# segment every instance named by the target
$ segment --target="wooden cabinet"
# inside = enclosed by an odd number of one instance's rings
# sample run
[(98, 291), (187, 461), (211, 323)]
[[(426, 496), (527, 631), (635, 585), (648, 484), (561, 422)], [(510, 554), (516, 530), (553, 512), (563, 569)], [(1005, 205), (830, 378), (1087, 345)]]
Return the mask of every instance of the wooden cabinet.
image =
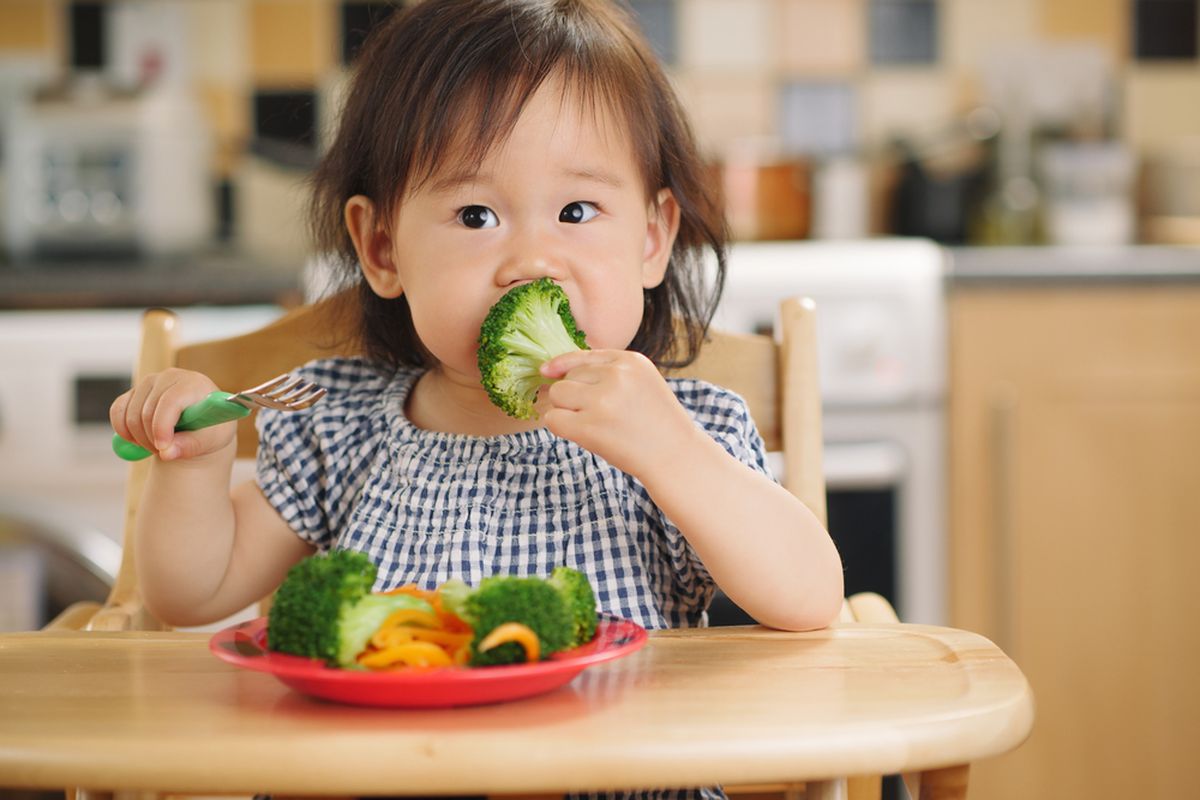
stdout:
[(955, 287), (950, 300), (950, 494), (951, 623), (992, 637), (1022, 667), (1036, 693), (1037, 717), (1030, 740), (1014, 753), (972, 767), (972, 800), (1008, 798), (1170, 798), (1198, 796), (1197, 743), (1200, 739), (1200, 283), (1080, 284), (1001, 284)]

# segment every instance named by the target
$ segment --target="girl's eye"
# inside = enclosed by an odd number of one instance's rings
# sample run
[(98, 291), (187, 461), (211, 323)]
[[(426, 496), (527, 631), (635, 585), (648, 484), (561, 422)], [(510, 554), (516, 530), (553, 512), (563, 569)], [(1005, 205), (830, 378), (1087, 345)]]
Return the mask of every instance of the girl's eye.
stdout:
[(461, 209), (458, 215), (459, 221), (468, 228), (478, 229), (498, 226), (499, 221), (495, 213), (487, 207), (478, 205), (470, 205)]
[(584, 201), (576, 201), (567, 205), (560, 211), (559, 222), (570, 223), (582, 223), (587, 222), (599, 215), (597, 207), (592, 203)]

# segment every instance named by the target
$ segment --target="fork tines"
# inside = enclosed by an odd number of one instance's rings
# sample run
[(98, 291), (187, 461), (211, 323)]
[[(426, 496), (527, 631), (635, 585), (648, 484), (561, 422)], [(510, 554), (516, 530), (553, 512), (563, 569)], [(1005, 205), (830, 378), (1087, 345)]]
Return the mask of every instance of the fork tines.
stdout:
[(312, 382), (308, 382), (301, 378), (286, 373), (251, 389), (238, 393), (238, 396), (245, 398), (259, 405), (280, 410), (300, 410), (310, 407), (326, 395), (326, 390)]

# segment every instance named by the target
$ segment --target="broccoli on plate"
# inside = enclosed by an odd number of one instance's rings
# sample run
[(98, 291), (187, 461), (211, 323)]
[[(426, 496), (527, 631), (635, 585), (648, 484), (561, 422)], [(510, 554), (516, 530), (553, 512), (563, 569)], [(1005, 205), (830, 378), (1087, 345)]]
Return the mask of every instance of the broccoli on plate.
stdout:
[(571, 568), (561, 566), (555, 568), (546, 582), (557, 590), (564, 601), (571, 616), (573, 629), (572, 647), (587, 643), (594, 637), (597, 627), (597, 609), (595, 595), (586, 575), (579, 571)]
[(373, 634), (395, 610), (412, 609), (433, 613), (432, 605), (420, 598), (402, 594), (393, 595), (375, 594), (371, 592), (377, 573), (376, 565), (364, 553), (334, 549), (326, 554), (309, 557), (292, 567), (277, 591), (268, 617), (268, 650), (322, 660), (332, 666), (353, 666)]
[(476, 589), (459, 580), (448, 581), (439, 588), (443, 609), (455, 614), (472, 626), (474, 632), (472, 666), (520, 663), (527, 660), (529, 650), (514, 640), (491, 646), (485, 645), (497, 630), (516, 624), (528, 628), (537, 638), (535, 649), (542, 657), (589, 642), (596, 632), (596, 606), (594, 594), (586, 576), (568, 567), (555, 568), (549, 580), (536, 577), (495, 576), (484, 579)]
[(510, 416), (520, 419), (533, 419), (537, 416), (534, 408), (539, 388), (548, 381), (538, 372), (542, 364), (561, 354), (588, 348), (584, 332), (580, 331), (570, 310), (568, 299), (563, 289), (548, 278), (541, 278), (530, 283), (519, 285), (505, 294), (490, 310), (481, 327), (478, 352), (478, 363), (483, 385), (493, 403)]

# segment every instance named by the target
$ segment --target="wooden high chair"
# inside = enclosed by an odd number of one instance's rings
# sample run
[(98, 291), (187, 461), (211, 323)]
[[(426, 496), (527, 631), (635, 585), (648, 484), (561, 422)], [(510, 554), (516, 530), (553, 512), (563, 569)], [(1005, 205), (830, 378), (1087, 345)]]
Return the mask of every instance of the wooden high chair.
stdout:
[[(669, 372), (671, 376), (700, 378), (736, 391), (745, 399), (769, 451), (782, 451), (784, 464), (783, 485), (807, 504), (824, 524), (826, 517), (825, 484), (822, 463), (821, 408), (815, 342), (815, 305), (807, 298), (789, 298), (781, 304), (778, 342), (767, 336), (711, 332), (697, 360), (686, 368)], [(167, 310), (151, 309), (143, 316), (141, 345), (133, 379), (174, 366), (203, 372), (226, 391), (255, 385), (316, 358), (360, 352), (351, 323), (356, 299), (347, 292), (292, 311), (262, 329), (237, 337), (179, 347), (176, 343), (176, 316)], [(126, 545), (117, 579), (106, 603), (74, 605), (49, 624), (48, 628), (86, 630), (155, 630), (165, 627), (141, 606), (133, 548)], [(880, 796), (879, 776), (810, 784), (806, 795), (813, 800), (869, 800)], [(895, 622), (897, 616), (885, 599), (872, 593), (850, 597), (843, 605), (841, 622)], [(150, 463), (149, 459), (131, 464), (125, 505), (124, 544), (131, 543), (139, 500)], [(802, 786), (728, 787), (732, 795), (793, 798), (801, 796)], [(252, 415), (238, 423), (238, 458), (253, 458), (257, 444)], [(966, 781), (964, 768), (944, 777), (953, 783)]]

